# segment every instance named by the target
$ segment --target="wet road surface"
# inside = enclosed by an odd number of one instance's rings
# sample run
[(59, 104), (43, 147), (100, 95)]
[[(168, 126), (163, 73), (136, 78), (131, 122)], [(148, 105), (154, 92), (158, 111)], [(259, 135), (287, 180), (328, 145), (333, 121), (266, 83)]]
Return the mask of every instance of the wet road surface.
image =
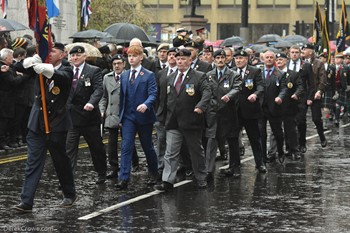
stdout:
[[(256, 171), (250, 148), (246, 141), (246, 154), (242, 159), (242, 176), (238, 178), (222, 178), (217, 175), (207, 190), (197, 190), (191, 181), (186, 181), (169, 193), (161, 193), (146, 185), (146, 175), (145, 160), (141, 154), (142, 169), (132, 175), (130, 187), (125, 191), (115, 191), (115, 182), (109, 180), (103, 185), (95, 185), (96, 175), (87, 149), (81, 149), (76, 176), (76, 185), (79, 198), (74, 207), (67, 209), (58, 207), (62, 197), (57, 188), (58, 184), (52, 164), (51, 159), (47, 158), (43, 176), (36, 194), (35, 205), (31, 214), (19, 215), (10, 208), (18, 203), (24, 172), (25, 160), (12, 161), (4, 156), (0, 157), (0, 203), (0, 232), (279, 232), (332, 232), (337, 233), (350, 232), (350, 126), (346, 120), (339, 128), (333, 128), (327, 132), (328, 147), (321, 148), (318, 136), (313, 136), (316, 132), (310, 121), (308, 128), (308, 150), (301, 160), (294, 161), (287, 157), (283, 165), (277, 162), (267, 165), (268, 174), (260, 174)], [(224, 166), (225, 162), (217, 162), (217, 168)]]

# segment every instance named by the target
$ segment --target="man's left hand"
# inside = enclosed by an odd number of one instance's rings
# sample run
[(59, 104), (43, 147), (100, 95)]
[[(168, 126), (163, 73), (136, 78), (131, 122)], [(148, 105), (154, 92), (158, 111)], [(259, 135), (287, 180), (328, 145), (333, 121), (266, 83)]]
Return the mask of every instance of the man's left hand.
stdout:
[(318, 90), (315, 94), (314, 99), (318, 99), (317, 100), (321, 99), (321, 92), (319, 91)]
[(199, 108), (195, 108), (194, 111), (195, 112), (199, 114), (202, 114), (204, 112)]
[(88, 111), (92, 111), (94, 108), (94, 106), (92, 104), (88, 103), (84, 106), (84, 110)]

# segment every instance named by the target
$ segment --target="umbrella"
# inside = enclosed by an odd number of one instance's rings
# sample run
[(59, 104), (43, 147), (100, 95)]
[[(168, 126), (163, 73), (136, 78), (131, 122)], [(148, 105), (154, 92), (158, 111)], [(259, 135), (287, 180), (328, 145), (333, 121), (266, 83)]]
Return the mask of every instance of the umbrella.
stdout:
[(289, 35), (285, 37), (284, 40), (287, 41), (292, 42), (290, 43), (295, 44), (299, 45), (308, 43), (308, 39), (306, 37), (299, 35)]
[(97, 39), (108, 38), (112, 38), (113, 36), (107, 32), (102, 32), (94, 29), (91, 29), (87, 30), (74, 33), (73, 35), (68, 38), (72, 38), (87, 39)]
[(114, 38), (122, 40), (132, 40), (133, 38), (137, 38), (141, 40), (142, 41), (150, 41), (150, 39), (144, 30), (140, 27), (136, 25), (128, 23), (116, 23), (112, 25), (111, 25), (104, 30), (106, 32), (110, 33)]
[(267, 34), (262, 36), (258, 39), (257, 43), (263, 43), (276, 42), (282, 39), (279, 35), (275, 34)]
[(252, 45), (248, 48), (251, 48), (254, 52), (258, 52), (259, 53), (264, 51), (268, 49), (268, 48), (270, 48), (265, 45), (259, 44), (255, 44), (253, 45)]
[(236, 36), (232, 36), (232, 37), (227, 38), (222, 42), (220, 46), (222, 46), (229, 47), (234, 45), (238, 46), (242, 46), (244, 44), (244, 40), (240, 37)]
[(72, 48), (76, 46), (80, 46), (84, 47), (87, 57), (102, 57), (102, 55), (98, 48), (94, 47), (94, 46), (87, 43), (78, 42), (76, 43), (69, 44), (65, 46), (68, 51), (69, 52)]
[(12, 20), (8, 19), (0, 18), (0, 31), (2, 32), (11, 31), (15, 31), (28, 29), (27, 27), (22, 24)]
[(274, 48), (290, 48), (293, 44), (291, 42), (283, 40), (279, 40), (281, 41), (276, 42), (276, 44), (274, 44)]

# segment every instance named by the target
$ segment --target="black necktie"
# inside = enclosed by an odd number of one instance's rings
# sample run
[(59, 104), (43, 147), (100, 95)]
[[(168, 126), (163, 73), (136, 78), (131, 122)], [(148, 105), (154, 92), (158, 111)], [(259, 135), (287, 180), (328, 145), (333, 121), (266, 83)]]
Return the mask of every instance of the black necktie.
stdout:
[(173, 69), (170, 69), (169, 74), (172, 74), (173, 73)]
[(242, 78), (243, 80), (244, 78), (244, 74), (243, 69), (240, 69), (240, 74)]
[(296, 61), (294, 61), (293, 71), (297, 72), (296, 71)]
[(132, 74), (130, 80), (130, 84), (133, 85), (135, 81), (135, 75), (137, 71), (136, 70), (132, 70)]
[(75, 92), (77, 86), (79, 75), (79, 69), (77, 66), (76, 69), (74, 77), (72, 83), (72, 88)]
[(119, 74), (118, 76), (117, 74), (115, 77), (116, 82), (118, 82), (120, 78)]
[(179, 94), (181, 87), (183, 74), (182, 71), (179, 75), (177, 80), (175, 84), (175, 88), (178, 95)]
[(162, 69), (165, 69), (166, 68), (166, 64), (162, 64)]
[(219, 80), (220, 82), (223, 78), (223, 76), (222, 71), (219, 71)]

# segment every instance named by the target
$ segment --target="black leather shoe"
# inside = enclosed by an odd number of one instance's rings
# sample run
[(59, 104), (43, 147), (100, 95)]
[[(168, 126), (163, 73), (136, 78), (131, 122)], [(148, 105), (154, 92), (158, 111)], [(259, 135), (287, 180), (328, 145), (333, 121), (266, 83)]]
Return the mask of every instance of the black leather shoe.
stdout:
[(106, 175), (98, 175), (98, 177), (96, 181), (96, 184), (104, 184), (106, 180)]
[(136, 173), (139, 169), (139, 165), (133, 165), (132, 168), (131, 172), (134, 173)]
[(300, 146), (300, 152), (302, 153), (306, 153), (307, 149), (306, 146)]
[(257, 169), (260, 173), (267, 173), (267, 169), (265, 165), (260, 165), (262, 166), (258, 166)]
[(127, 189), (128, 185), (128, 181), (126, 180), (122, 180), (118, 182), (115, 187), (116, 187), (117, 190), (123, 190)]
[(208, 187), (207, 181), (205, 180), (198, 180), (197, 183), (197, 187), (200, 189), (204, 189)]
[(275, 161), (276, 159), (276, 158), (275, 154), (271, 154), (269, 155), (268, 155), (265, 162), (267, 163), (271, 163)]
[(0, 145), (0, 149), (3, 150), (11, 150), (14, 149), (9, 146), (7, 145), (2, 145), (1, 147)]
[(327, 146), (327, 140), (326, 139), (322, 141), (321, 140), (321, 145), (323, 148)]
[(154, 186), (154, 189), (160, 191), (169, 192), (173, 190), (174, 188), (173, 184), (172, 184), (168, 182), (163, 181), (162, 183)]
[(108, 174), (107, 174), (106, 178), (109, 179), (117, 179), (118, 177), (118, 171), (117, 170), (113, 170), (113, 171)]
[(32, 206), (29, 205), (21, 202), (21, 203), (13, 207), (13, 209), (14, 209), (20, 213), (31, 213), (32, 211)]
[(301, 157), (300, 152), (295, 152), (297, 153), (292, 153), (292, 159), (295, 160), (299, 160)]
[(212, 182), (214, 179), (214, 173), (212, 172), (208, 172), (207, 176), (206, 177), (207, 182)]
[(240, 147), (240, 156), (244, 156), (245, 154), (245, 147)]
[(193, 170), (187, 170), (186, 172), (186, 176), (189, 177), (193, 175)]
[(19, 147), (18, 143), (16, 142), (12, 142), (8, 144), (9, 147), (14, 148), (14, 149)]
[(222, 177), (231, 177), (233, 176), (238, 177), (242, 174), (240, 174), (240, 168), (238, 167), (234, 167), (236, 168), (230, 168), (223, 170), (221, 170), (220, 175)]
[(60, 204), (60, 207), (67, 208), (71, 207), (78, 199), (78, 198), (77, 194), (74, 198), (64, 198)]

